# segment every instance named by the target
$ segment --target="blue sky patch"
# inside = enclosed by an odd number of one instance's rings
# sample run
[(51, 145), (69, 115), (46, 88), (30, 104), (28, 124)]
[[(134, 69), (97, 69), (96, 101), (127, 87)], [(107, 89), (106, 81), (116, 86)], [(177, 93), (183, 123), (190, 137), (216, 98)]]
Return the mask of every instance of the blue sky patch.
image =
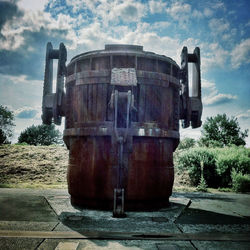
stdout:
[[(245, 0), (232, 1), (210, 0), (199, 1), (195, 0), (174, 0), (170, 1), (158, 0), (109, 0), (105, 1), (97, 0), (78, 0), (74, 1), (64, 0), (21, 0), (17, 1), (0, 1), (0, 12), (9, 14), (0, 16), (0, 104), (6, 105), (16, 112), (27, 107), (37, 113), (31, 111), (24, 113), (28, 118), (21, 121), (22, 115), (16, 115), (16, 139), (21, 130), (31, 125), (41, 123), (38, 119), (41, 104), (46, 42), (52, 42), (54, 48), (58, 48), (60, 41), (66, 45), (68, 52), (68, 63), (74, 55), (92, 50), (103, 49), (106, 44), (115, 43), (144, 45), (144, 50), (150, 51), (172, 57), (180, 66), (180, 54), (183, 46), (187, 46), (190, 54), (197, 45), (201, 50), (202, 78), (202, 94), (204, 107), (203, 118), (225, 112), (229, 116), (237, 116), (243, 129), (250, 128), (250, 104), (249, 100), (250, 90), (249, 80), (250, 76), (250, 6), (249, 1)], [(197, 139), (200, 135), (200, 128), (190, 132), (181, 131), (182, 136), (191, 136)], [(250, 138), (246, 145), (250, 146)]]

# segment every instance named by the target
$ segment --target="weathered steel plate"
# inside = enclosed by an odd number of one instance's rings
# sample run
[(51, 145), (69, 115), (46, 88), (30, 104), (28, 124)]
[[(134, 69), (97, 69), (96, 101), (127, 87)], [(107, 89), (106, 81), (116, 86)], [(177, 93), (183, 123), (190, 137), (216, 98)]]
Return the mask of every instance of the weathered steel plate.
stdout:
[(136, 72), (135, 68), (114, 68), (112, 69), (111, 78), (111, 85), (129, 86), (135, 86), (137, 85), (137, 81)]

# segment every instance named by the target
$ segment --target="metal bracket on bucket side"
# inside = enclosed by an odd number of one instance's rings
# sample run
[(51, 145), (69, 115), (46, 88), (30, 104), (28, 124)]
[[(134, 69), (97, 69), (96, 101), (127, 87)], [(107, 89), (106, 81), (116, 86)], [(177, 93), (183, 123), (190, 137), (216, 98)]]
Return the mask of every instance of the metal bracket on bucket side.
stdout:
[(127, 216), (126, 215), (124, 211), (124, 189), (119, 188), (115, 188), (114, 191), (114, 202), (113, 213), (113, 217), (119, 218), (123, 218)]
[[(182, 88), (182, 92), (180, 97), (181, 101), (181, 106), (180, 119), (182, 119), (182, 127), (185, 128), (189, 127), (191, 121), (192, 128), (196, 128), (201, 126), (202, 105), (201, 98), (201, 86), (200, 63), (200, 50), (197, 46), (192, 54), (189, 54), (187, 47), (183, 47), (181, 55), (181, 77), (180, 77)], [(188, 68), (188, 64), (193, 62), (193, 69), (192, 76), (193, 74), (192, 85), (192, 97), (189, 96), (189, 89)]]
[(113, 68), (111, 72), (111, 85), (122, 86), (137, 86), (137, 81), (136, 72), (135, 68)]
[[(46, 49), (46, 57), (44, 81), (43, 95), (42, 110), (42, 119), (44, 124), (51, 124), (53, 117), (53, 122), (58, 125), (62, 124), (61, 123), (61, 119), (65, 114), (65, 103), (64, 82), (64, 78), (66, 74), (66, 65), (65, 65), (67, 58), (67, 52), (65, 47), (63, 43), (61, 43), (59, 49), (53, 49), (52, 44), (49, 42)], [(56, 88), (56, 93), (53, 93), (53, 59), (58, 59), (57, 77)]]

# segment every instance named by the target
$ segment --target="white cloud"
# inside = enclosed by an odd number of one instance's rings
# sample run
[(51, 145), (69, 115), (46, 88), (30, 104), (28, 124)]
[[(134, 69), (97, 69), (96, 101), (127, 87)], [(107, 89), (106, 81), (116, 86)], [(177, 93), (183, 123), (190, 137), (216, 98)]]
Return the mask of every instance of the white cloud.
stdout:
[(246, 120), (250, 119), (250, 110), (249, 108), (246, 112), (238, 114), (236, 117), (236, 118), (244, 120)]
[(207, 17), (211, 17), (213, 15), (213, 11), (209, 8), (205, 8), (204, 11), (204, 15)]
[(18, 7), (22, 9), (29, 10), (33, 11), (40, 10), (42, 11), (47, 3), (48, 3), (49, 0), (40, 0), (36, 1), (32, 0), (21, 0), (17, 2)]
[(204, 44), (200, 44), (201, 50), (201, 64), (202, 72), (207, 72), (209, 68), (220, 67), (222, 68), (226, 66), (226, 62), (228, 59), (230, 55), (230, 52), (226, 50), (218, 43), (213, 43), (209, 44), (205, 43)]
[(24, 106), (24, 107), (18, 109), (14, 111), (14, 113), (17, 118), (24, 119), (39, 119), (39, 120), (41, 119), (41, 115), (37, 117), (38, 116), (36, 115), (41, 113), (41, 107), (35, 107), (37, 108), (31, 107)]
[(36, 80), (28, 80), (26, 76), (13, 76), (0, 74), (0, 96), (1, 104), (6, 105), (12, 104), (11, 105), (13, 110), (16, 110), (25, 106), (28, 107), (36, 107), (42, 104), (42, 99), (43, 87), (42, 78), (40, 81)]
[(211, 6), (211, 8), (215, 9), (219, 9), (226, 10), (226, 8), (223, 2), (219, 1), (217, 3), (213, 3)]
[(210, 9), (212, 8), (205, 7), (203, 11), (196, 9), (193, 10), (192, 17), (200, 19), (198, 18), (202, 18), (207, 17), (207, 18), (212, 16), (214, 12), (212, 12), (214, 11)]
[(203, 17), (203, 13), (202, 12), (195, 9), (192, 14), (192, 17), (197, 18), (202, 18)]
[(216, 86), (215, 82), (212, 82), (205, 79), (201, 79), (202, 89), (204, 89), (210, 92), (210, 93), (213, 92), (214, 94), (215, 90), (217, 93)]
[(140, 20), (141, 17), (145, 15), (145, 13), (140, 9), (145, 9), (145, 8), (141, 3), (131, 2), (128, 1), (116, 6), (113, 11), (114, 18), (115, 17), (120, 16), (123, 20), (123, 21), (127, 22), (136, 21)]
[(80, 31), (79, 32), (77, 39), (77, 51), (86, 51), (90, 50), (103, 49), (105, 44), (116, 43), (124, 43), (124, 37), (125, 33), (128, 36), (131, 31), (126, 28), (128, 27), (117, 27), (117, 32), (119, 29), (119, 37), (115, 37), (113, 33), (113, 28), (111, 27), (107, 30), (105, 31), (103, 26), (102, 25), (99, 21), (96, 21), (91, 24)]
[[(79, 32), (78, 43), (78, 51), (86, 51), (94, 49), (103, 49), (105, 44), (110, 43), (133, 44), (142, 45), (146, 51), (150, 51), (168, 56), (175, 60), (179, 60), (182, 47), (181, 41), (179, 39), (175, 39), (168, 36), (164, 36), (162, 37), (157, 34), (157, 32), (161, 27), (164, 28), (168, 26), (168, 22), (157, 22), (153, 24), (142, 22), (138, 22), (137, 27), (134, 29), (127, 26), (110, 26), (109, 29), (105, 29), (99, 21), (95, 21), (90, 25)], [(192, 41), (187, 40), (188, 44)]]
[(234, 43), (234, 38), (235, 38), (237, 34), (237, 29), (235, 28), (233, 28), (231, 29), (226, 32), (222, 34), (221, 39), (226, 42), (230, 45)]
[(64, 39), (71, 41), (76, 40), (75, 33), (72, 29), (72, 25), (74, 26), (75, 20), (69, 16), (63, 14), (59, 14), (56, 20), (51, 17), (49, 13), (38, 11), (33, 11), (31, 12), (25, 12), (24, 16), (15, 22), (8, 23), (3, 27), (2, 31), (3, 37), (7, 38), (0, 43), (0, 49), (11, 50), (16, 50), (26, 43), (25, 36), (26, 34), (35, 33), (40, 33), (44, 30), (47, 36), (51, 36), (51, 37), (55, 36), (57, 31), (61, 31), (64, 32)]
[(209, 106), (223, 104), (231, 102), (236, 99), (237, 99), (237, 96), (229, 94), (219, 93), (219, 92), (216, 86), (215, 82), (212, 82), (205, 79), (202, 79), (201, 83), (202, 87), (202, 96), (203, 94), (202, 100), (204, 105)]
[(156, 33), (169, 27), (171, 24), (170, 22), (162, 21), (158, 22), (152, 23), (148, 25), (150, 30), (155, 31)]
[(179, 51), (181, 46), (180, 44), (180, 40), (171, 38), (171, 37), (166, 36), (160, 37), (157, 33), (153, 31), (149, 31), (145, 25), (138, 25), (137, 29), (134, 31), (129, 32), (129, 33), (124, 35), (123, 39), (120, 41), (123, 43), (129, 43), (142, 45), (144, 46), (144, 50), (150, 51), (168, 56), (176, 60), (181, 55), (177, 52)]
[(101, 3), (91, 10), (102, 23), (107, 26), (108, 24), (112, 22), (112, 25), (117, 23), (121, 20), (125, 22), (125, 23), (136, 22), (140, 21), (140, 20), (147, 12), (147, 7), (146, 5), (134, 0), (120, 1), (122, 0), (109, 1), (105, 1), (105, 0), (101, 2)]
[(178, 21), (179, 25), (180, 28), (184, 29), (187, 27), (187, 23), (191, 17), (191, 15), (192, 9), (190, 4), (178, 2), (174, 2), (170, 7), (166, 9), (166, 12), (171, 16), (173, 20)]
[(167, 9), (167, 13), (169, 13), (174, 19), (178, 19), (180, 16), (181, 15), (187, 13), (185, 14), (189, 14), (191, 11), (191, 5), (189, 4), (184, 3), (186, 4), (184, 4), (180, 2), (175, 2)]
[(161, 13), (165, 12), (167, 7), (167, 3), (162, 1), (162, 0), (159, 1), (151, 0), (149, 2), (149, 7), (150, 13), (154, 14), (157, 13)]
[(67, 5), (72, 7), (73, 8), (73, 12), (76, 13), (86, 9), (93, 11), (95, 10), (97, 4), (104, 4), (108, 1), (101, 1), (101, 2), (98, 0), (73, 0), (75, 1), (70, 0), (66, 0), (66, 3)]
[(240, 67), (242, 64), (246, 64), (250, 63), (250, 39), (247, 39), (242, 41), (237, 45), (236, 45), (231, 54), (231, 59), (232, 67), (236, 69)]
[(233, 100), (237, 99), (237, 96), (229, 94), (216, 94), (218, 95), (210, 96), (205, 96), (203, 99), (203, 104), (206, 105), (215, 105), (227, 103), (232, 101)]
[(228, 21), (221, 18), (221, 19), (214, 18), (209, 21), (209, 26), (212, 32), (212, 34), (217, 35), (229, 30), (230, 26), (229, 22)]
[(180, 125), (180, 136), (181, 140), (187, 137), (190, 138), (194, 138), (192, 139), (198, 140), (200, 138), (201, 134), (201, 128), (198, 128), (194, 129), (190, 127), (183, 129)]

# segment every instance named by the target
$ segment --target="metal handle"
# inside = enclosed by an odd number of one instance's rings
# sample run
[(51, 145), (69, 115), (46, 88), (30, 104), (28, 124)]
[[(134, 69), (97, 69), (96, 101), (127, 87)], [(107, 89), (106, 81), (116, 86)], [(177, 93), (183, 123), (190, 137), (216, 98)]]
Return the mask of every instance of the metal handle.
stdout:
[[(61, 43), (58, 50), (54, 49), (51, 43), (49, 42), (46, 49), (46, 57), (44, 81), (43, 95), (42, 106), (42, 119), (44, 124), (51, 124), (53, 117), (53, 122), (58, 125), (62, 124), (61, 123), (61, 118), (65, 115), (64, 108), (65, 97), (64, 90), (64, 78), (66, 74), (66, 65), (65, 65), (67, 58), (67, 52), (65, 47), (63, 43)], [(58, 59), (57, 77), (56, 88), (56, 93), (52, 93), (53, 87), (53, 59)]]
[(127, 92), (120, 92), (117, 90), (115, 90), (113, 94), (111, 96), (110, 104), (111, 108), (114, 108), (114, 131), (117, 139), (118, 141), (120, 137), (118, 133), (117, 121), (118, 119), (118, 99), (121, 98), (127, 98), (126, 117), (126, 129), (124, 134), (123, 137), (124, 142), (125, 142), (128, 134), (130, 119), (130, 112), (133, 107), (133, 96), (131, 90), (130, 90)]
[[(200, 48), (196, 47), (193, 54), (189, 54), (187, 47), (183, 47), (181, 55), (181, 75), (180, 79), (182, 87), (181, 100), (181, 108), (180, 117), (183, 121), (182, 126), (184, 128), (189, 127), (191, 121), (192, 128), (196, 128), (201, 126), (202, 105), (201, 96), (201, 86), (200, 63)], [(189, 96), (189, 91), (188, 68), (188, 63), (193, 63), (193, 69), (192, 76), (193, 74), (192, 85), (192, 97)]]

